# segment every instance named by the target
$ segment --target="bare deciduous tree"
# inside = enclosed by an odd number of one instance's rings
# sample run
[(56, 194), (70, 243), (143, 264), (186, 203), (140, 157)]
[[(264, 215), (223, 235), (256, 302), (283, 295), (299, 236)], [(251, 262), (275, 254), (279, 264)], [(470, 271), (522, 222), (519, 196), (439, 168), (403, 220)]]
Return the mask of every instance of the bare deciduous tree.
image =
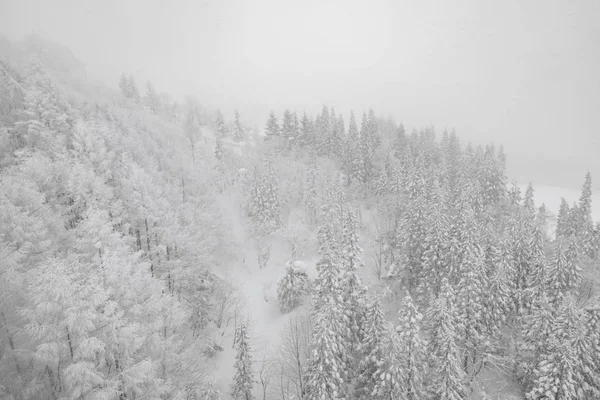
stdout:
[(280, 395), (288, 394), (286, 398), (290, 398), (290, 394), (299, 399), (303, 398), (305, 390), (303, 378), (305, 366), (309, 355), (309, 348), (312, 326), (309, 313), (304, 313), (296, 316), (292, 317), (282, 332), (282, 338), (279, 361), (280, 379), (278, 383)]

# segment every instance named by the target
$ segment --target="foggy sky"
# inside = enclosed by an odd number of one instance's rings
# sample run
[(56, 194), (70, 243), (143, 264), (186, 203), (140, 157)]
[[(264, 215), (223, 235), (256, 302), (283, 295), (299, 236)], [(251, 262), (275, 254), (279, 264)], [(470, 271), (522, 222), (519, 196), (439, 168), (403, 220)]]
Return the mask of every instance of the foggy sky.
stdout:
[(87, 67), (88, 74), (116, 88), (121, 72), (134, 74), (141, 88), (148, 78), (159, 91), (165, 91), (179, 98), (191, 93), (210, 106), (221, 107), (229, 116), (236, 107), (246, 120), (262, 127), (270, 109), (280, 112), (287, 108), (316, 112), (326, 103), (345, 113), (352, 109), (358, 114), (372, 106), (378, 114), (391, 115), (409, 130), (433, 124), (438, 132), (454, 128), (461, 137), (472, 141), (503, 143), (509, 158), (509, 171), (516, 180), (531, 179), (536, 183), (580, 187), (587, 169), (596, 177), (595, 186), (600, 187), (600, 72), (600, 4), (599, 0), (505, 1), (471, 0), (450, 1), (384, 0), (358, 1), (215, 0), (211, 1), (110, 0), (96, 1), (70, 0), (0, 0), (0, 33), (15, 40), (33, 32), (69, 47)]

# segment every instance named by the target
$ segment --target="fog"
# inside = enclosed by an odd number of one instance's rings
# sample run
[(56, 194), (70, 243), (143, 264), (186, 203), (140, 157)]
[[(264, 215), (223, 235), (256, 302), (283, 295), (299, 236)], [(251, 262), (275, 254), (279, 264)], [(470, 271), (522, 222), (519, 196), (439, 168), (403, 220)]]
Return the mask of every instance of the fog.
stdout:
[(433, 124), (438, 132), (455, 128), (460, 137), (480, 143), (495, 142), (503, 144), (509, 157), (509, 172), (514, 180), (533, 179), (533, 183), (579, 188), (587, 170), (599, 177), (600, 87), (600, 3), (596, 0), (528, 2), (514, 1), (323, 1), (309, 0), (298, 2), (276, 0), (254, 1), (175, 1), (143, 0), (130, 1), (0, 0), (0, 33), (13, 40), (34, 33), (69, 47), (86, 66), (88, 74), (116, 88), (121, 72), (133, 74), (140, 84), (150, 79), (156, 88), (180, 98), (190, 93), (211, 107), (219, 107), (229, 114), (237, 107), (245, 120), (262, 127), (270, 109), (280, 112), (287, 108), (315, 112), (325, 103), (345, 112), (353, 108), (357, 114), (370, 107), (403, 123), (409, 130)]

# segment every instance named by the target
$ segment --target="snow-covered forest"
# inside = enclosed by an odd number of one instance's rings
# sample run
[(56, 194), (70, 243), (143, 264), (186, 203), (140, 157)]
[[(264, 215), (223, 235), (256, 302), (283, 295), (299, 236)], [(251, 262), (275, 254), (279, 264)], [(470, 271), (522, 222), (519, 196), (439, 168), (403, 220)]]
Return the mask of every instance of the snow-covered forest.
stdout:
[(535, 186), (523, 190), (506, 175), (507, 158), (500, 143), (477, 147), (460, 140), (460, 132), (438, 132), (432, 127), (409, 128), (372, 110), (341, 110), (327, 104), (314, 116), (297, 109), (268, 115), (261, 129), (251, 128), (242, 112), (224, 113), (192, 97), (179, 101), (127, 72), (111, 87), (93, 84), (82, 74), (81, 65), (65, 48), (34, 37), (20, 43), (3, 42), (0, 65), (0, 398), (10, 400), (38, 399), (319, 400), (600, 399), (600, 223), (592, 217), (592, 175), (582, 169), (580, 198), (553, 210), (534, 200)]

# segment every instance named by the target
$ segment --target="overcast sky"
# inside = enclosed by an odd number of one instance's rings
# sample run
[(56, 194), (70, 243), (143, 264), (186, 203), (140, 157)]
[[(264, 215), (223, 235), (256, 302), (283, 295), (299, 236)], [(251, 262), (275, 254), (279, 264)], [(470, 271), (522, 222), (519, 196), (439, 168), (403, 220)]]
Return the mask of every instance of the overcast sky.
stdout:
[(279, 112), (287, 107), (314, 112), (327, 103), (344, 112), (372, 107), (380, 114), (391, 115), (409, 129), (433, 124), (439, 132), (453, 127), (461, 137), (482, 142), (492, 141), (505, 144), (513, 169), (535, 169), (534, 177), (559, 174), (561, 164), (568, 165), (575, 187), (581, 186), (586, 169), (600, 180), (600, 7), (600, 0), (504, 1), (473, 0), (435, 1), (411, 0), (328, 1), (154, 0), (51, 0), (0, 0), (0, 33), (15, 39), (33, 32), (67, 46), (87, 66), (88, 74), (115, 86), (121, 72), (133, 73), (141, 86), (149, 78), (157, 89), (178, 97), (192, 93), (207, 104), (230, 111), (238, 107), (247, 120), (262, 124), (271, 108)]

